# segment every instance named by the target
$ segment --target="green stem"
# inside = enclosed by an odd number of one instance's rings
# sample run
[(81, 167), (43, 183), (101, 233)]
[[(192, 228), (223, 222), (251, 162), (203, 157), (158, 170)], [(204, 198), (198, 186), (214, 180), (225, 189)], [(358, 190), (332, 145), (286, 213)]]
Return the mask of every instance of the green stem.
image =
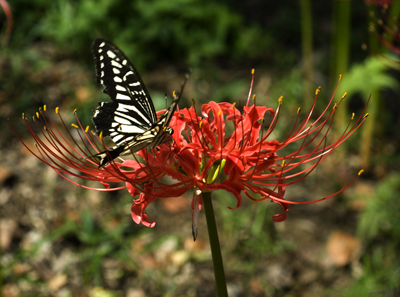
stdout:
[(314, 100), (313, 91), (313, 60), (312, 45), (313, 41), (312, 36), (312, 21), (311, 4), (311, 0), (300, 0), (301, 24), (302, 46), (303, 74), (304, 72), (304, 88), (305, 102), (310, 103)]
[[(333, 88), (336, 84), (340, 74), (345, 75), (348, 69), (350, 52), (350, 34), (351, 4), (351, 0), (336, 0), (332, 3), (334, 4), (333, 13), (334, 14), (333, 18), (334, 27), (332, 52), (333, 56), (331, 60), (331, 81)], [(340, 132), (347, 125), (348, 107), (348, 101), (344, 100), (338, 109), (335, 116), (335, 130)]]
[(207, 224), (212, 256), (217, 292), (217, 297), (228, 297), (225, 275), (223, 266), (223, 262), (221, 252), (218, 235), (215, 219), (213, 207), (211, 197), (211, 192), (203, 192), (202, 195), (203, 202)]

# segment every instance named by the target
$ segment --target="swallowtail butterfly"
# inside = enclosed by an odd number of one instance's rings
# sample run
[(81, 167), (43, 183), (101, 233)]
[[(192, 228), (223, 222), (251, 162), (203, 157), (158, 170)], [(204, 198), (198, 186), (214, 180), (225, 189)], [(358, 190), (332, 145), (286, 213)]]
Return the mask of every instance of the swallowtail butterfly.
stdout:
[(100, 167), (110, 162), (118, 156), (133, 153), (147, 147), (154, 148), (168, 141), (173, 133), (173, 129), (168, 125), (176, 109), (187, 78), (183, 84), (179, 93), (174, 96), (174, 100), (164, 114), (158, 120), (151, 97), (137, 71), (122, 51), (110, 42), (100, 39), (96, 39), (93, 45), (93, 54), (96, 64), (96, 73), (97, 81), (104, 86), (103, 92), (107, 94), (112, 100), (112, 102), (100, 102), (98, 106), (94, 109), (92, 120), (96, 128), (96, 135), (108, 136), (117, 145), (112, 148), (91, 156), (98, 159)]

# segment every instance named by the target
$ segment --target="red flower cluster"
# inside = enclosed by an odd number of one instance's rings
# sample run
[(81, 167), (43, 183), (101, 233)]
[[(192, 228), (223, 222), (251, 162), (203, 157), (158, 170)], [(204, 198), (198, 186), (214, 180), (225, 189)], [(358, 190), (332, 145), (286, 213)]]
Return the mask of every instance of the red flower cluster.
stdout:
[[(23, 117), (36, 143), (39, 153), (32, 153), (66, 179), (84, 188), (107, 191), (126, 188), (132, 196), (140, 196), (133, 203), (131, 210), (133, 221), (152, 228), (156, 222), (151, 222), (145, 212), (146, 207), (154, 200), (159, 198), (179, 196), (189, 190), (193, 190), (192, 209), (198, 210), (202, 204), (200, 193), (222, 189), (233, 194), (236, 199), (236, 208), (240, 207), (243, 194), (255, 201), (268, 199), (279, 204), (283, 208), (283, 213), (272, 216), (275, 223), (285, 220), (289, 204), (311, 203), (323, 200), (338, 194), (354, 182), (361, 173), (347, 186), (335, 194), (316, 200), (305, 202), (293, 202), (284, 199), (286, 186), (299, 182), (311, 173), (316, 166), (357, 130), (364, 121), (367, 115), (361, 116), (354, 122), (352, 117), (343, 134), (335, 141), (328, 145), (326, 140), (336, 110), (345, 96), (328, 112), (334, 96), (330, 100), (325, 110), (318, 118), (311, 120), (315, 105), (320, 89), (316, 90), (314, 102), (304, 120), (300, 121), (300, 109), (298, 110), (294, 126), (284, 141), (268, 140), (276, 125), (281, 111), (282, 97), (276, 110), (256, 105), (255, 95), (251, 98), (251, 86), (248, 101), (241, 112), (235, 104), (211, 102), (202, 106), (198, 115), (195, 106), (177, 111), (169, 124), (174, 130), (173, 141), (161, 145), (150, 152), (145, 148), (128, 160), (118, 159), (104, 167), (98, 168), (98, 164), (89, 158), (93, 153), (93, 149), (97, 152), (105, 149), (99, 139), (87, 132), (89, 128), (83, 129), (77, 116), (78, 125), (74, 125), (77, 132), (75, 138), (59, 116), (67, 133), (64, 137), (44, 108), (34, 120), (43, 137), (38, 136), (26, 118)], [(91, 188), (69, 177), (70, 176), (103, 183), (104, 188)], [(301, 146), (289, 155), (278, 154), (282, 149), (295, 141)], [(264, 124), (264, 117), (267, 112), (273, 118), (267, 129)], [(326, 118), (322, 120), (323, 114), (327, 114)]]
[[(392, 9), (390, 0), (370, 1), (364, 0), (365, 4), (369, 6), (373, 5), (378, 6), (382, 6), (380, 10), (369, 7), (369, 30), (374, 37), (384, 46), (380, 47), (373, 43), (370, 44), (369, 50), (373, 55), (377, 56), (382, 63), (386, 66), (399, 71), (400, 62), (398, 57), (400, 53), (400, 32), (399, 34), (400, 23), (397, 17), (391, 13)], [(362, 46), (365, 51), (368, 47), (365, 44)]]
[(372, 5), (379, 6), (390, 5), (392, 2), (392, 0), (364, 0), (364, 2), (367, 6)]

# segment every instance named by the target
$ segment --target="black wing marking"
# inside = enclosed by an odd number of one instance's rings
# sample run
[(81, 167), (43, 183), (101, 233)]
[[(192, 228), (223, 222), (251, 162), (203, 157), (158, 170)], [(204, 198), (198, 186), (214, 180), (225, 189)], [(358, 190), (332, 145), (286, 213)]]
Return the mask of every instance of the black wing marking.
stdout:
[(103, 92), (107, 94), (114, 102), (101, 102), (94, 112), (92, 119), (96, 127), (97, 134), (103, 133), (103, 136), (109, 136), (117, 146), (132, 140), (137, 136), (148, 130), (157, 120), (156, 112), (149, 94), (137, 71), (124, 54), (114, 45), (110, 42), (98, 38), (93, 45), (93, 53), (96, 63), (96, 71), (97, 81), (104, 86)]
[(93, 45), (93, 53), (96, 63), (96, 71), (97, 81), (104, 86), (103, 92), (110, 96), (113, 102), (102, 102), (95, 109), (92, 119), (96, 127), (97, 134), (102, 133), (103, 136), (109, 136), (117, 146), (112, 148), (91, 156), (98, 159), (100, 167), (110, 162), (118, 156), (136, 152), (144, 148), (149, 147), (153, 148), (170, 140), (169, 136), (173, 134), (173, 130), (168, 126), (177, 107), (188, 77), (186, 74), (185, 80), (181, 87), (180, 92), (174, 95), (174, 100), (164, 114), (157, 121), (157, 116), (150, 96), (145, 86), (138, 73), (128, 59), (116, 46), (109, 42), (98, 38)]

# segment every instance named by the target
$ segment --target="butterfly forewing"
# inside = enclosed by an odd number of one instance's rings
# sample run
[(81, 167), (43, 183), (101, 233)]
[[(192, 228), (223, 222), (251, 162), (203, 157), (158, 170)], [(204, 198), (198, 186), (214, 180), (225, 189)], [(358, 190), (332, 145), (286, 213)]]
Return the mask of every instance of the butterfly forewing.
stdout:
[(156, 113), (150, 96), (138, 73), (125, 55), (116, 47), (111, 43), (97, 38), (93, 45), (93, 53), (96, 63), (96, 71), (97, 81), (104, 86), (103, 92), (110, 96), (113, 102), (103, 102), (96, 108), (92, 119), (96, 127), (98, 133), (103, 132), (103, 136), (109, 136), (118, 145), (134, 139), (136, 135), (141, 134), (148, 130), (157, 120)]
[(99, 167), (103, 166), (111, 161), (118, 156), (136, 152), (147, 147), (154, 148), (159, 145), (168, 141), (170, 135), (174, 132), (168, 125), (176, 109), (187, 78), (187, 76), (180, 92), (174, 96), (174, 100), (170, 106), (158, 121), (157, 116), (150, 96), (145, 86), (136, 70), (127, 58), (116, 46), (109, 42), (98, 38), (93, 45), (93, 53), (96, 63), (96, 71), (97, 81), (104, 86), (103, 92), (110, 96), (113, 102), (102, 102), (95, 109), (92, 119), (96, 127), (96, 133), (105, 136), (109, 136), (116, 146), (94, 155), (92, 157), (98, 159)]

